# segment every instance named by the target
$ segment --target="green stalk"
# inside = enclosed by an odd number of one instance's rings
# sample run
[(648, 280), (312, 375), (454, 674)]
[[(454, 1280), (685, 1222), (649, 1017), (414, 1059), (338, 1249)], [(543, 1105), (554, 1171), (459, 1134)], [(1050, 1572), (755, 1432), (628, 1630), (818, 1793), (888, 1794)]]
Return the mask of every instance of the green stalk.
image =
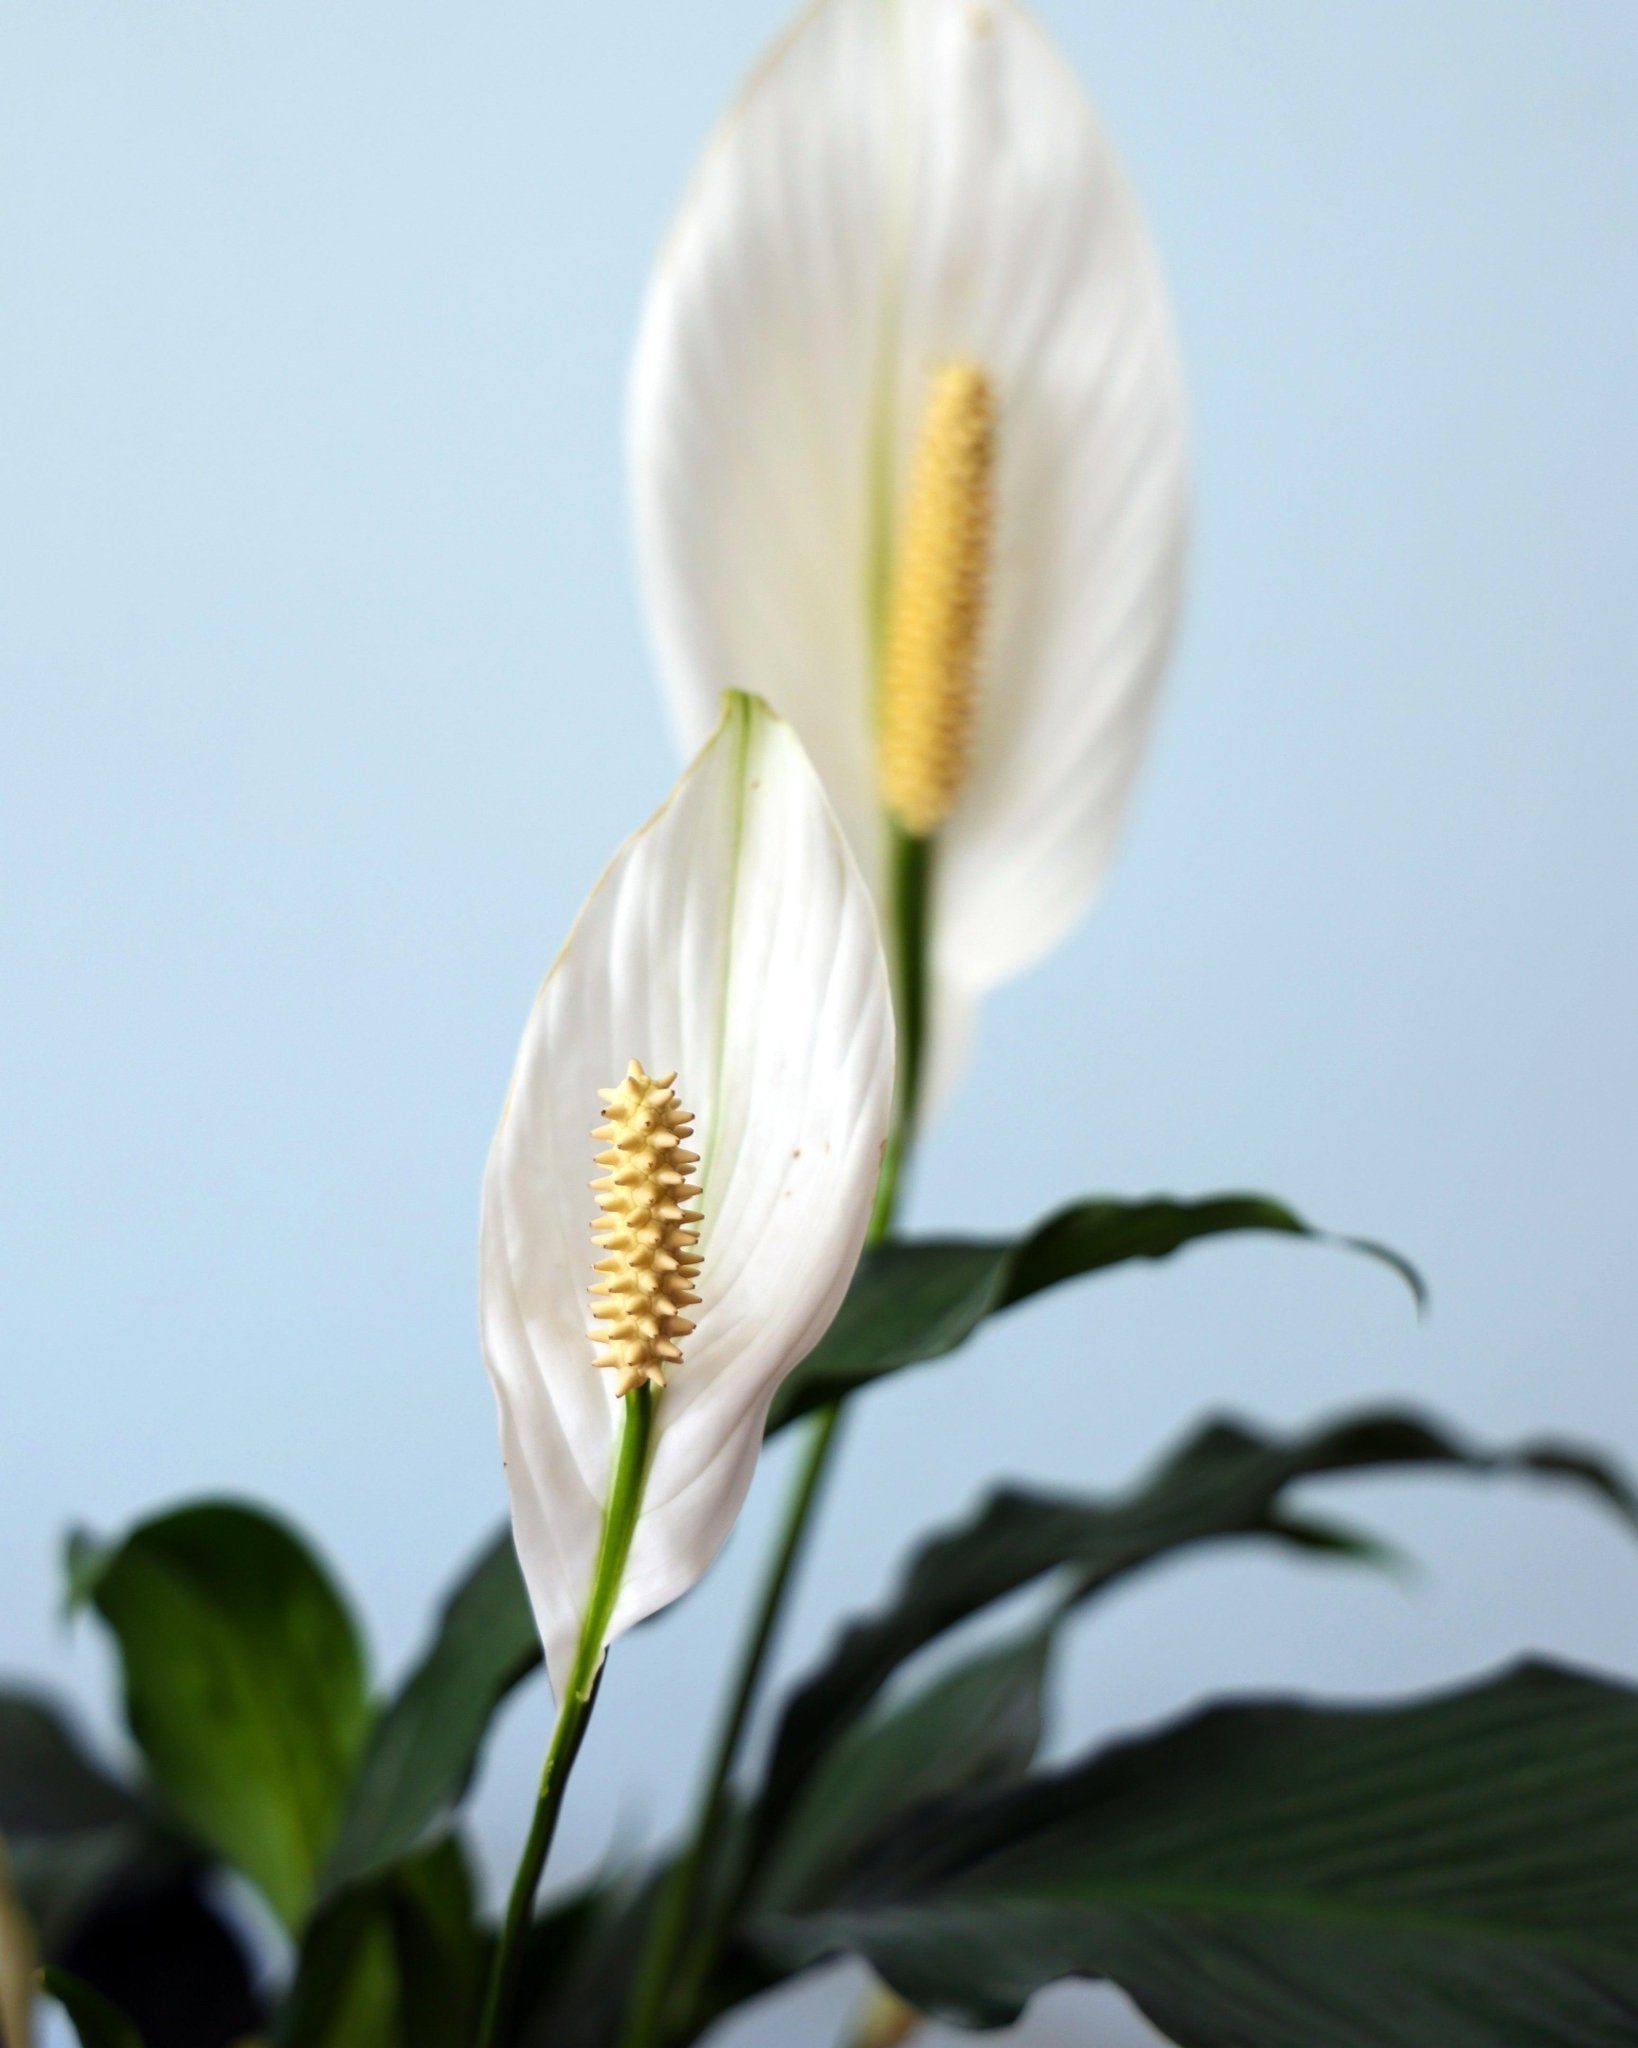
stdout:
[(869, 1243), (880, 1242), (890, 1227), (903, 1167), (913, 1135), (923, 1080), (923, 1057), (927, 1032), (927, 963), (930, 920), (933, 841), (891, 825), (890, 880), (891, 924), (895, 956), (892, 962), (898, 1046), (898, 1065), (893, 1121), (871, 1221)]
[(626, 2048), (651, 2048), (666, 2037), (665, 2024), (675, 2008), (688, 2009), (715, 1959), (716, 1940), (701, 1936), (679, 1982), (679, 1961), (695, 1915), (712, 1842), (724, 1810), (727, 1787), (792, 1574), (803, 1545), (809, 1518), (840, 1420), (840, 1403), (833, 1403), (814, 1414), (776, 1548), (688, 1832), (688, 1846), (667, 1879), (645, 1947), (623, 2040)]
[[(725, 1809), (727, 1789), (821, 1484), (838, 1436), (842, 1404), (836, 1401), (814, 1412), (779, 1536), (688, 1832), (686, 1848), (665, 1885), (645, 1945), (621, 2048), (663, 2048), (677, 2028), (685, 2030), (721, 1946), (722, 1929), (709, 1918), (696, 1930), (700, 1895), (712, 1843)], [(866, 1243), (881, 1243), (890, 1229), (919, 1099), (926, 1028), (926, 970), (932, 842), (893, 828), (891, 887), (898, 1064), (893, 1119)], [(679, 1967), (691, 1933), (695, 1936), (686, 1966)]]
[(580, 1747), (600, 1683), (605, 1638), (627, 1560), (641, 1502), (652, 1434), (654, 1394), (646, 1383), (624, 1397), (621, 1435), (604, 1518), (592, 1587), (569, 1680), (562, 1699), (541, 1776), (533, 1820), (518, 1867), (488, 1983), (477, 2048), (496, 2048), (506, 2038), (537, 1890), (556, 1827), (571, 1770)]

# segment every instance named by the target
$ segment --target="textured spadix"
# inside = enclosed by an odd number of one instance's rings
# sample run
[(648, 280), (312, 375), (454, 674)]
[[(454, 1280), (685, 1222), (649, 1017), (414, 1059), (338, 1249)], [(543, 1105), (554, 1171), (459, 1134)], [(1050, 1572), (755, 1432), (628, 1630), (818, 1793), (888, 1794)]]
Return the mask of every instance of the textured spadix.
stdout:
[(878, 785), (888, 813), (913, 835), (929, 835), (944, 823), (963, 792), (970, 768), (971, 734), (988, 586), (994, 439), (993, 403), (986, 376), (971, 363), (942, 364), (933, 376), (900, 529), (883, 631), (878, 700)]
[(697, 1303), (699, 1213), (687, 1205), (702, 1192), (687, 1177), (699, 1159), (682, 1142), (692, 1135), (692, 1119), (671, 1086), (677, 1076), (652, 1077), (633, 1059), (619, 1088), (602, 1090), (605, 1120), (593, 1134), (607, 1148), (598, 1154), (599, 1177), (591, 1184), (601, 1212), (592, 1227), (598, 1245), (590, 1335), (598, 1351), (597, 1364), (614, 1372), (613, 1392), (620, 1397), (647, 1383), (664, 1390), (666, 1365), (681, 1361), (678, 1342), (695, 1328), (683, 1311)]
[(481, 1320), (485, 1359), (496, 1391), (515, 1537), (553, 1681), (561, 1696), (592, 1577), (620, 1415), (614, 1382), (588, 1329), (588, 1288), (599, 1284), (594, 1179), (614, 1086), (633, 1060), (668, 1084), (693, 1116), (700, 1254), (680, 1360), (666, 1359), (647, 1486), (609, 1639), (675, 1599), (701, 1575), (727, 1534), (750, 1481), (772, 1392), (824, 1332), (847, 1286), (865, 1233), (887, 1127), (892, 1084), (892, 1010), (870, 897), (795, 732), (754, 699), (732, 697), (719, 727), (660, 812), (618, 853), (593, 892), (534, 1004), (486, 1171), (481, 1239)]
[(993, 528), (974, 710), (959, 793), (937, 829), (931, 949), (938, 1004), (933, 1069), (949, 1068), (951, 1031), (966, 1000), (1025, 966), (1058, 940), (1090, 901), (1106, 865), (1138, 761), (1177, 606), (1185, 522), (1185, 413), (1165, 299), (1143, 223), (1108, 143), (1076, 82), (1033, 22), (1010, 0), (817, 0), (758, 72), (708, 148), (653, 278), (631, 388), (631, 451), (639, 554), (659, 662), (685, 737), (696, 744), (724, 683), (762, 689), (800, 731), (874, 887), (885, 893), (884, 813), (876, 769), (883, 643), (917, 442), (941, 365), (973, 365), (995, 400)]

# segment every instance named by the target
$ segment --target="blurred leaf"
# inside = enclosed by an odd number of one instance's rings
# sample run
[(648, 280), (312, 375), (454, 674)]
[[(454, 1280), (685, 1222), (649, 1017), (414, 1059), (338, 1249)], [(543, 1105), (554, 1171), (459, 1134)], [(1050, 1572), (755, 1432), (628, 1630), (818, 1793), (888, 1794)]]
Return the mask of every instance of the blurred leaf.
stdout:
[(198, 1868), (176, 1868), (158, 1878), (136, 1869), (121, 1872), (105, 1890), (61, 1958), (65, 1968), (127, 2015), (150, 2048), (231, 2048), (260, 2032), (265, 2016), (245, 1944), (211, 1901)]
[(404, 1857), (458, 1802), (470, 1781), (488, 1725), (498, 1705), (541, 1661), (539, 1641), (508, 1530), (503, 1530), (466, 1575), (445, 1605), (430, 1649), (376, 1724), (348, 1799), (339, 1834), (324, 1869), (319, 1895), (327, 1899)]
[(1347, 1420), (1284, 1442), (1232, 1421), (1210, 1422), (1132, 1493), (1108, 1502), (1007, 1490), (996, 1492), (971, 1522), (925, 1544), (915, 1555), (898, 1593), (884, 1610), (847, 1628), (828, 1659), (793, 1695), (779, 1724), (757, 1812), (757, 1866), (817, 1764), (903, 1662), (941, 1633), (1049, 1572), (1064, 1574), (1066, 1608), (1149, 1562), (1204, 1541), (1251, 1536), (1314, 1548), (1317, 1525), (1292, 1521), (1280, 1498), (1296, 1480), (1351, 1471), (1427, 1466), (1536, 1474), (1588, 1486), (1632, 1523), (1638, 1520), (1633, 1493), (1616, 1471), (1588, 1455), (1548, 1443), (1500, 1453), (1478, 1451), (1417, 1417), (1387, 1411)]
[(1328, 1518), (1278, 1511), (1270, 1513), (1268, 1534), (1295, 1549), (1309, 1551), (1318, 1556), (1365, 1565), (1403, 1578), (1415, 1575), (1416, 1561), (1400, 1548), (1371, 1532)]
[(1588, 1676), (1531, 1664), (1466, 1691), (1408, 1705), (1342, 1709), (1278, 1703), (1220, 1706), (1062, 1772), (931, 1807), (883, 1838), (876, 1856), (822, 1912), (765, 1918), (750, 1931), (788, 1967), (856, 1951), (920, 2011), (975, 2027), (1007, 2025), (1038, 1987), (1068, 1975), (1112, 1978), (1180, 2048), (1631, 2048), (1638, 2021), (1638, 1692)]
[(142, 1896), (172, 1875), (192, 1868), (193, 1860), (170, 1836), (136, 1828), (36, 1837), (13, 1845), (13, 1873), (16, 1889), (38, 1931), (41, 1953), (46, 1959), (68, 1961), (81, 1934), (106, 1906), (133, 1895)]
[(900, 1706), (850, 1728), (818, 1765), (791, 1815), (757, 1893), (760, 1904), (776, 1910), (825, 1895), (856, 1855), (891, 1829), (897, 1817), (934, 1798), (1016, 1780), (1026, 1774), (1041, 1739), (1045, 1676), (1053, 1638), (1051, 1629), (1036, 1629), (944, 1674)]
[[(1026, 1771), (1041, 1738), (1043, 1685), (1051, 1646), (1050, 1631), (1036, 1629), (943, 1674), (903, 1702), (851, 1730), (824, 1759), (791, 1817), (757, 1893), (758, 1906), (781, 1909), (823, 1900), (855, 1858), (901, 1817), (935, 1797), (1017, 1779)], [(567, 1969), (559, 1962), (551, 1997), (543, 1997), (522, 2040), (525, 2048), (610, 2048), (618, 2039), (630, 1974), (622, 1957), (640, 1953), (647, 1911), (670, 1872), (660, 1872), (634, 1900), (632, 1917), (600, 1945), (581, 1934), (580, 1952)], [(711, 1945), (708, 1981), (696, 1984), (680, 1972), (665, 2025), (680, 2039), (694, 2039), (717, 2018), (792, 1973), (733, 1940)], [(715, 1866), (701, 1922), (710, 1927), (728, 1920), (748, 1841), (742, 1813), (713, 1842)]]
[(489, 1952), (489, 1937), (479, 1924), (469, 1869), (458, 1841), (450, 1836), (341, 1893), (315, 1913), (303, 1937), (294, 1983), (279, 2020), (276, 2038), (286, 2048), (458, 2048), (475, 2037)]
[[(613, 2036), (633, 1960), (639, 1953), (649, 1903), (646, 1895), (636, 1914), (630, 1911), (638, 1886), (598, 1878), (553, 1902), (535, 1918), (526, 1941), (517, 1999), (519, 2042), (542, 2048), (559, 2048), (553, 2010), (584, 2009), (588, 1992), (595, 1997), (599, 1982), (604, 1986), (608, 2022), (601, 2030), (589, 2029), (575, 2046)], [(622, 1952), (626, 1960), (605, 1975), (609, 1961)], [(613, 1926), (620, 1931), (611, 1941), (608, 1931)]]
[(119, 1823), (138, 1813), (135, 1797), (91, 1759), (51, 1702), (31, 1693), (0, 1692), (0, 1828), (13, 1835), (74, 1831)]
[(316, 1912), (305, 1933), (294, 1984), (280, 2013), (274, 2037), (280, 2048), (402, 2048), (395, 1948), (390, 1918), (373, 1888), (365, 1887)]
[(32, 2048), (31, 2006), (38, 1959), (34, 1931), (13, 1890), (4, 1835), (0, 1831), (0, 2048)]
[(93, 1910), (115, 1890), (129, 1886), (148, 1888), (191, 1866), (196, 1858), (149, 1813), (143, 1801), (93, 1762), (54, 1705), (31, 1693), (0, 1693), (0, 1830), (10, 1843), (13, 1884), (35, 1928), (44, 1958), (66, 1961), (71, 1944)]
[[(584, 1888), (548, 1909), (534, 1924), (526, 1954), (512, 2048), (618, 2048), (623, 2042), (628, 2002), (653, 1913), (675, 1870), (669, 1861)], [(717, 1961), (709, 1983), (699, 1988), (691, 2026), (679, 2038), (694, 2039), (721, 2015), (793, 1974), (740, 1946)], [(713, 1844), (715, 1863), (707, 1872), (704, 1898), (707, 1911), (725, 1901), (722, 1885), (743, 1843), (743, 1815), (731, 1809)]]
[(1364, 1253), (1389, 1265), (1408, 1284), (1420, 1306), (1426, 1294), (1419, 1276), (1406, 1260), (1381, 1245), (1315, 1230), (1284, 1205), (1268, 1197), (1233, 1192), (1187, 1203), (1161, 1197), (1129, 1202), (1101, 1198), (1070, 1205), (1018, 1239), (891, 1241), (866, 1253), (841, 1309), (819, 1346), (782, 1384), (770, 1414), (770, 1432), (885, 1375), (947, 1354), (963, 1343), (983, 1319), (1053, 1285), (1135, 1259), (1161, 1260), (1200, 1238), (1250, 1230), (1310, 1238)]
[(517, 2001), (516, 2048), (612, 2048), (618, 2037), (659, 1880), (648, 1882), (593, 1882), (551, 1905), (534, 1921), (525, 1951)]
[(289, 1528), (257, 1510), (224, 1502), (185, 1508), (144, 1523), (117, 1545), (99, 1546), (80, 1536), (70, 1546), (70, 1575), (76, 1601), (92, 1601), (119, 1641), (129, 1724), (168, 1805), (191, 1830), (254, 1881), (287, 1926), (297, 1927), (308, 1905), (319, 1864), (330, 1846), (365, 1733), (368, 1715), (362, 1654), (351, 1618), (324, 1571)]
[(115, 2006), (60, 1966), (50, 1966), (41, 1973), (42, 1988), (69, 2014), (82, 2048), (143, 2048), (141, 2037), (135, 2028)]
[(403, 2048), (451, 2048), (476, 2038), (491, 1949), (490, 1937), (480, 1928), (470, 1869), (459, 1842), (453, 1836), (404, 1866), (387, 1893), (400, 1995)]
[(29, 1694), (0, 1694), (0, 1830), (11, 1838), (16, 1888), (38, 1930), (41, 1953), (127, 2014), (151, 2048), (232, 2048), (260, 2023), (260, 2010), (243, 1944), (206, 1897), (200, 1855), (157, 1821), (137, 1794), (120, 1785), (90, 1758), (52, 1705)]

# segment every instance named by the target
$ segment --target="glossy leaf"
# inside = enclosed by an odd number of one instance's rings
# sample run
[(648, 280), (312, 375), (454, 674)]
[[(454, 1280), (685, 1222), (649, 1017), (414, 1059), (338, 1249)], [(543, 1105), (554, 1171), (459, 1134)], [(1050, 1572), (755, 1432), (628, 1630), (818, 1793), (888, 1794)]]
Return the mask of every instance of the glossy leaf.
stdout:
[(842, 1308), (824, 1339), (781, 1388), (770, 1418), (770, 1431), (891, 1372), (948, 1354), (966, 1340), (984, 1318), (1064, 1281), (1137, 1259), (1159, 1260), (1202, 1238), (1249, 1231), (1310, 1238), (1363, 1252), (1388, 1264), (1411, 1288), (1419, 1304), (1425, 1298), (1420, 1278), (1406, 1261), (1380, 1245), (1316, 1230), (1283, 1204), (1265, 1196), (1231, 1192), (1188, 1202), (1156, 1197), (1137, 1201), (1087, 1200), (1063, 1208), (1017, 1239), (896, 1241), (866, 1253)]
[(62, 2007), (72, 2022), (81, 2048), (142, 2048), (141, 2038), (136, 2029), (114, 2005), (66, 1970), (57, 1966), (49, 1966), (41, 1974), (42, 1989)]
[(1591, 1489), (1630, 1521), (1638, 1521), (1638, 1504), (1621, 1476), (1582, 1453), (1546, 1443), (1498, 1453), (1477, 1450), (1417, 1417), (1389, 1412), (1354, 1418), (1305, 1436), (1280, 1440), (1227, 1420), (1208, 1424), (1133, 1492), (1107, 1502), (1005, 1489), (994, 1494), (972, 1521), (925, 1544), (915, 1555), (895, 1597), (881, 1612), (850, 1625), (820, 1669), (792, 1696), (777, 1732), (758, 1813), (758, 1845), (770, 1844), (820, 1759), (857, 1719), (900, 1665), (940, 1634), (986, 1606), (1049, 1574), (1062, 1573), (1064, 1606), (1086, 1599), (1136, 1568), (1190, 1546), (1221, 1538), (1259, 1537), (1311, 1546), (1310, 1525), (1291, 1522), (1283, 1496), (1296, 1480), (1352, 1471), (1441, 1466), (1478, 1472), (1505, 1471), (1568, 1479)]
[(70, 1561), (77, 1598), (93, 1603), (120, 1645), (128, 1721), (164, 1800), (184, 1825), (257, 1884), (285, 1924), (295, 1927), (306, 1911), (320, 1864), (330, 1846), (368, 1724), (363, 1658), (351, 1618), (324, 1571), (290, 1529), (257, 1510), (224, 1502), (185, 1508), (143, 1524), (117, 1546), (75, 1539)]
[(320, 1888), (325, 1898), (376, 1873), (406, 1855), (456, 1805), (470, 1781), (490, 1721), (501, 1700), (541, 1662), (540, 1644), (508, 1528), (484, 1551), (446, 1603), (429, 1650), (382, 1715), (369, 1739)]
[(946, 1673), (906, 1702), (849, 1730), (818, 1766), (784, 1829), (777, 1853), (759, 1886), (759, 1901), (775, 1909), (820, 1897), (854, 1857), (892, 1828), (898, 1817), (929, 1800), (1023, 1777), (1042, 1738), (1044, 1685), (1052, 1641), (1051, 1629), (1035, 1629)]
[(1638, 2012), (1638, 1692), (1582, 1674), (1532, 1664), (1463, 1692), (1407, 1705), (1347, 1709), (1271, 1702), (1217, 1707), (1062, 1772), (930, 1808), (883, 1839), (876, 1857), (822, 1913), (765, 1919), (754, 1937), (787, 1965), (846, 1950), (860, 1954), (918, 2010), (973, 2026), (1007, 2025), (1038, 1987), (1068, 1975), (1112, 1978), (1179, 2048), (1631, 2048)]

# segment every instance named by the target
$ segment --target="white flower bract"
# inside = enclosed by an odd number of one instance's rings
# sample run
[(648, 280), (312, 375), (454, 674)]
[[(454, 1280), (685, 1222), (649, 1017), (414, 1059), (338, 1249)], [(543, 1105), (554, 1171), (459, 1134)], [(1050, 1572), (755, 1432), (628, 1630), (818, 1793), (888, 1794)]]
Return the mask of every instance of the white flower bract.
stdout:
[(764, 63), (706, 151), (652, 282), (633, 371), (630, 446), (639, 559), (659, 662), (684, 739), (697, 744), (724, 685), (759, 689), (800, 731), (873, 888), (886, 900), (886, 830), (875, 769), (882, 622), (917, 436), (934, 377), (950, 361), (979, 367), (995, 393), (995, 538), (965, 787), (939, 831), (932, 890), (933, 1088), (949, 1073), (965, 1007), (1055, 944), (1089, 904), (1107, 864), (1138, 763), (1178, 606), (1186, 527), (1186, 416), (1168, 309), (1145, 227), (1116, 159), (1079, 86), (1041, 32), (1012, 0), (817, 0)]
[(661, 811), (615, 855), (536, 997), (485, 1172), (479, 1306), (484, 1354), (496, 1395), (515, 1539), (552, 1679), (561, 1698), (590, 1590), (621, 1415), (613, 1382), (588, 1331), (588, 1285), (595, 1283), (599, 1098), (638, 1060), (650, 1074), (672, 1074), (696, 1121), (701, 1255), (691, 1329), (657, 1399), (647, 1487), (607, 1640), (679, 1597), (706, 1569), (731, 1527), (751, 1478), (772, 1393), (823, 1333), (843, 1297), (864, 1239), (888, 1126), (893, 1078), (892, 1008), (871, 898), (795, 732), (758, 701), (739, 696)]

